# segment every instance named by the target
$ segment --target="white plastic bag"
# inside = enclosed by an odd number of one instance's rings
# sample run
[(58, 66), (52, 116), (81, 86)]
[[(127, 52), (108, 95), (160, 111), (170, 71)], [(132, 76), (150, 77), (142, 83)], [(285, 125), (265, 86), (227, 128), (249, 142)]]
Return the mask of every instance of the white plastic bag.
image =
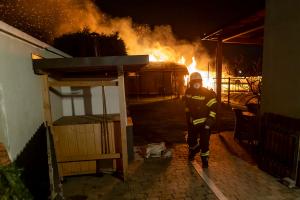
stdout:
[(152, 143), (147, 145), (146, 152), (146, 158), (153, 157), (161, 157), (163, 153), (166, 149), (165, 143), (163, 142), (159, 143)]

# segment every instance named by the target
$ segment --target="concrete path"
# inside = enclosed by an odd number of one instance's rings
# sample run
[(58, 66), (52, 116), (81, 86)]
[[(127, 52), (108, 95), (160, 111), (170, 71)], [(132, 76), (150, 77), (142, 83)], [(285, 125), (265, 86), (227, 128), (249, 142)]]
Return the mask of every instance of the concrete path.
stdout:
[[(173, 157), (169, 159), (155, 158), (144, 160), (135, 161), (129, 165), (129, 180), (125, 183), (120, 180), (109, 175), (105, 175), (102, 177), (84, 176), (67, 178), (67, 180), (64, 184), (64, 192), (66, 199), (72, 200), (95, 199), (157, 199), (161, 200), (172, 199), (193, 199), (197, 200), (206, 199), (218, 199), (214, 192), (204, 180), (199, 175), (192, 164), (187, 161), (187, 146), (184, 144), (175, 144), (172, 149), (173, 153)], [(215, 186), (227, 199), (252, 200), (259, 200), (272, 199), (277, 200), (300, 199), (300, 189), (290, 189), (280, 183), (273, 177), (260, 170), (242, 148), (232, 139), (232, 133), (226, 132), (222, 132), (221, 137), (217, 134), (211, 136), (211, 152), (209, 169), (202, 171)], [(201, 165), (199, 155), (195, 161)], [(228, 145), (232, 148), (228, 150)]]

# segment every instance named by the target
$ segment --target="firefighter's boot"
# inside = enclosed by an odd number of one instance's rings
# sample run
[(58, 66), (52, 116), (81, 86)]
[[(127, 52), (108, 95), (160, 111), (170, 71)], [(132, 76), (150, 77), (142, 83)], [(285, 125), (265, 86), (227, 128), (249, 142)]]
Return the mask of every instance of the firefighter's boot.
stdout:
[(191, 161), (193, 161), (195, 156), (195, 152), (194, 154), (192, 150), (189, 150), (188, 160)]
[(202, 168), (208, 168), (208, 156), (201, 156), (202, 166)]
[(193, 161), (195, 157), (195, 156), (199, 151), (200, 153), (200, 147), (198, 143), (197, 145), (191, 148), (189, 148), (189, 152), (188, 159), (189, 161)]

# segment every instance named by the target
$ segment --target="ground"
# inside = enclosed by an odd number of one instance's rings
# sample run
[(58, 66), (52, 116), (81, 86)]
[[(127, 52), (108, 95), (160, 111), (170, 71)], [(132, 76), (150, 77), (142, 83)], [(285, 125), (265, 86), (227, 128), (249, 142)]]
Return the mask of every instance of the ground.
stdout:
[[(163, 98), (158, 101), (147, 101), (142, 99), (138, 101), (140, 103), (134, 103), (130, 104), (129, 109), (131, 117), (132, 115), (134, 126), (134, 145), (142, 145), (147, 144), (153, 142), (160, 142), (164, 141), (168, 144), (179, 143), (185, 143), (185, 131), (187, 130), (185, 114), (183, 101), (180, 99), (163, 99)], [(229, 106), (222, 104), (220, 115), (221, 117), (220, 131), (233, 130), (234, 126), (234, 114)]]
[[(209, 162), (210, 164), (209, 169), (200, 171), (194, 170), (202, 164), (198, 155), (194, 164), (187, 161), (187, 146), (184, 139), (186, 129), (183, 106), (181, 101), (177, 99), (172, 100), (167, 99), (162, 101), (133, 104), (129, 107), (130, 114), (133, 118), (134, 128), (134, 146), (142, 146), (154, 142), (159, 142), (164, 141), (171, 150), (173, 154), (171, 158), (157, 158), (141, 159), (133, 161), (129, 164), (129, 174), (128, 181), (125, 182), (111, 175), (105, 175), (101, 177), (91, 176), (68, 177), (63, 185), (65, 198), (70, 200), (97, 199), (157, 199), (161, 200), (174, 199), (219, 199), (215, 189), (216, 187), (226, 199), (254, 200), (259, 199), (300, 199), (300, 189), (290, 189), (282, 184), (275, 178), (260, 170), (257, 166), (255, 160), (251, 154), (238, 142), (234, 140), (232, 131), (225, 131), (226, 128), (232, 126), (233, 116), (229, 109), (225, 106), (222, 114), (225, 126), (221, 127), (224, 131), (211, 135), (211, 153)], [(206, 180), (201, 177), (204, 175), (209, 178), (209, 185)]]

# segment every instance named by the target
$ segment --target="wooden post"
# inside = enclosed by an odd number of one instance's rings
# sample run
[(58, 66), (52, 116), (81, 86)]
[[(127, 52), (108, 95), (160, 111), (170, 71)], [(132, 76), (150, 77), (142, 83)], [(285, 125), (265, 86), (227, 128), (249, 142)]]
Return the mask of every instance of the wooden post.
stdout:
[[(216, 89), (218, 105), (218, 113), (220, 113), (221, 107), (221, 95), (222, 73), (222, 40), (221, 36), (219, 36), (217, 44), (217, 48), (216, 63)], [(217, 123), (218, 131), (220, 131), (220, 114), (218, 114), (217, 117)]]
[[(122, 154), (123, 175), (125, 181), (127, 178), (128, 160), (127, 141), (127, 134), (126, 130), (127, 122), (127, 113), (125, 93), (124, 76), (123, 72), (121, 72), (118, 77), (119, 94), (120, 120), (121, 134)], [(123, 69), (123, 66), (120, 66), (121, 69)]]
[(44, 121), (46, 125), (51, 126), (52, 124), (51, 104), (50, 101), (49, 87), (48, 80), (48, 75), (42, 75), (42, 79), (43, 85), (42, 83), (43, 90), (42, 88), (43, 99), (44, 117)]

